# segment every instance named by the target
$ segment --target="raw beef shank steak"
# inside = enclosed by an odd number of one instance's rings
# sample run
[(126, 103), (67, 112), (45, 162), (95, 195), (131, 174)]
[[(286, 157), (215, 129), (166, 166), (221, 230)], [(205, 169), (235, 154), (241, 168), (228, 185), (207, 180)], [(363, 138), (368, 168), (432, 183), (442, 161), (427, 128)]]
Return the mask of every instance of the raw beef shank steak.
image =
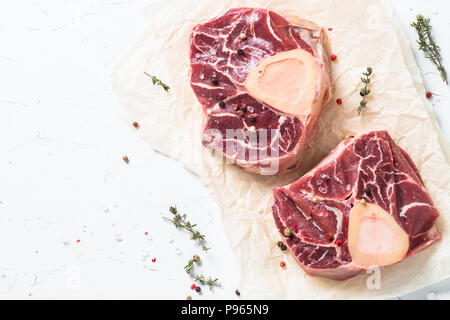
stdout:
[(263, 174), (274, 174), (295, 169), (299, 165), (302, 155), (313, 137), (323, 107), (330, 98), (330, 51), (328, 39), (323, 28), (311, 22), (297, 18), (294, 24), (285, 18), (269, 10), (248, 8), (231, 9), (221, 16), (197, 25), (193, 29), (190, 40), (191, 87), (203, 108), (204, 122), (202, 143), (230, 162), (239, 165), (248, 171)]
[(407, 153), (394, 142), (386, 131), (375, 131), (344, 140), (331, 153), (309, 172), (292, 184), (274, 189), (273, 215), (278, 229), (293, 255), (300, 265), (308, 274), (341, 280), (349, 278), (369, 268), (396, 263), (428, 247), (441, 238), (435, 223), (439, 215), (426, 191), (416, 167)]

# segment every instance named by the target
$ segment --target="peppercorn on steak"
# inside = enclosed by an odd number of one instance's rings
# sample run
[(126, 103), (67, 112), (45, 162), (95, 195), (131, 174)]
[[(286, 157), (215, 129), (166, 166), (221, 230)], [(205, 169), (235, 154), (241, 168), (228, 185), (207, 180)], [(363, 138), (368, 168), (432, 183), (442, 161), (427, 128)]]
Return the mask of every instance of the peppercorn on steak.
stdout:
[(344, 140), (331, 153), (309, 172), (292, 184), (274, 189), (273, 215), (278, 229), (283, 239), (302, 268), (310, 275), (342, 280), (352, 277), (370, 267), (382, 266), (396, 263), (430, 246), (441, 238), (435, 223), (439, 215), (432, 202), (422, 182), (420, 175), (408, 154), (395, 143), (386, 131), (375, 131)]
[(295, 169), (299, 164), (306, 148), (312, 139), (323, 107), (330, 98), (330, 50), (327, 35), (323, 28), (306, 20), (296, 19), (295, 25), (271, 10), (248, 8), (231, 9), (221, 16), (197, 25), (193, 29), (190, 40), (191, 86), (203, 108), (204, 120), (202, 143), (229, 161), (242, 167), (249, 172), (264, 174), (275, 174)]

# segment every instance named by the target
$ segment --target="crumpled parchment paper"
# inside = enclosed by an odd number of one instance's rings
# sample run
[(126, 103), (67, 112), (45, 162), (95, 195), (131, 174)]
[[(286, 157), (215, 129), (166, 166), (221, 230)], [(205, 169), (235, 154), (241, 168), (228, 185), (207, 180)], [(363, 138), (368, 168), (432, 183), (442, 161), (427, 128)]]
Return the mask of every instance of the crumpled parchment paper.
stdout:
[[(450, 275), (450, 245), (448, 239), (450, 187), (449, 148), (431, 112), (431, 107), (425, 98), (425, 91), (408, 43), (392, 13), (389, 4), (381, 0), (276, 0), (272, 1), (202, 0), (165, 0), (153, 2), (146, 10), (150, 26), (141, 39), (117, 67), (113, 75), (113, 88), (124, 108), (124, 117), (128, 124), (137, 121), (142, 125), (137, 132), (156, 150), (176, 159), (193, 172), (211, 189), (222, 211), (224, 228), (241, 269), (241, 291), (243, 298), (254, 299), (376, 299), (397, 296), (436, 282)], [(189, 36), (193, 26), (223, 13), (230, 8), (243, 6), (269, 8), (286, 16), (299, 16), (334, 29), (329, 32), (333, 52), (339, 58), (332, 64), (333, 82), (335, 90), (332, 100), (325, 108), (316, 134), (300, 170), (291, 174), (279, 176), (261, 176), (247, 173), (235, 166), (222, 163), (201, 145), (202, 117), (201, 108), (189, 86)], [(307, 276), (290, 255), (282, 253), (275, 245), (279, 238), (271, 213), (272, 188), (292, 182), (316, 164), (345, 136), (380, 129), (387, 129), (395, 141), (411, 155), (441, 216), (437, 223), (444, 238), (438, 244), (396, 265), (380, 268), (380, 289), (373, 288), (376, 284), (375, 273), (364, 273), (352, 279), (341, 282)], [(356, 111), (359, 102), (360, 76), (367, 66), (373, 67), (372, 86), (367, 109), (357, 118)], [(144, 71), (159, 78), (171, 87), (167, 94), (161, 87), (154, 86)], [(283, 270), (279, 266), (280, 259), (286, 261), (287, 267)], [(345, 102), (339, 106), (334, 102), (339, 97)]]

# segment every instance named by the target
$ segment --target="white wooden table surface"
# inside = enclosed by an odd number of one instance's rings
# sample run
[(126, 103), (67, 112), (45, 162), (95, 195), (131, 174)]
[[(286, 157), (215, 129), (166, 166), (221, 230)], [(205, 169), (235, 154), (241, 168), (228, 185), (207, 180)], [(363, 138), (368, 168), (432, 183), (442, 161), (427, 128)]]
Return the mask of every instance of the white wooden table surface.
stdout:
[[(218, 207), (200, 181), (174, 161), (152, 151), (119, 117), (120, 108), (111, 91), (110, 74), (118, 60), (125, 54), (145, 30), (146, 22), (141, 9), (150, 1), (100, 0), (62, 1), (54, 0), (0, 1), (0, 295), (0, 299), (136, 298), (141, 299), (166, 298), (183, 299), (189, 294), (195, 299), (234, 299), (239, 275), (238, 268), (223, 231)], [(442, 82), (432, 64), (417, 51), (414, 31), (409, 25), (417, 13), (432, 17), (433, 33), (442, 50), (445, 65), (450, 72), (450, 7), (448, 1), (440, 0), (419, 1), (393, 0), (395, 11), (409, 39), (427, 88), (435, 94), (432, 100), (435, 112), (445, 134), (450, 138), (450, 90)], [(182, 268), (188, 259), (200, 250), (186, 235), (161, 219), (170, 204), (178, 204), (206, 235), (212, 249), (205, 259), (200, 271), (218, 277), (224, 287), (211, 293), (205, 289), (201, 296), (189, 289), (192, 281)], [(405, 298), (450, 298), (450, 280), (407, 296)], [(121, 160), (125, 153), (131, 162), (127, 165)]]

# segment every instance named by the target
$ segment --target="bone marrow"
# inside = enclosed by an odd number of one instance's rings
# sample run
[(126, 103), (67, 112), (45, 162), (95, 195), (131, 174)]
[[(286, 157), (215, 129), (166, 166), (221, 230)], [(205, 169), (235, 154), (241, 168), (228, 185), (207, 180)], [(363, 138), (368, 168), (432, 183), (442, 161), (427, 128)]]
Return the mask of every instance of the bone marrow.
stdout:
[(362, 267), (382, 266), (392, 264), (400, 261), (405, 258), (409, 248), (409, 239), (408, 235), (396, 221), (394, 217), (379, 206), (375, 204), (365, 204), (357, 203), (350, 211), (349, 216), (348, 239), (348, 246), (350, 255), (355, 265)]
[(303, 120), (312, 112), (311, 108), (314, 107), (315, 89), (319, 76), (319, 69), (313, 56), (308, 52), (300, 48), (279, 53), (264, 59), (259, 63), (257, 67), (250, 72), (244, 84), (249, 93), (254, 97), (271, 106), (278, 111), (292, 116), (296, 116)]

